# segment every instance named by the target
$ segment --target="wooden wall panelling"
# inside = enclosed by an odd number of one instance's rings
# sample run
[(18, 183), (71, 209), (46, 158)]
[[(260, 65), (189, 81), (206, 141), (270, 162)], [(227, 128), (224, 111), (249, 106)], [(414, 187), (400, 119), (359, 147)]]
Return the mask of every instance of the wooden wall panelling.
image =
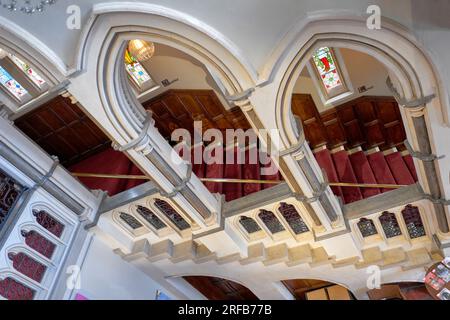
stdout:
[(15, 120), (15, 125), (46, 151), (51, 155), (56, 155), (62, 164), (68, 166), (103, 150), (110, 146), (110, 141), (106, 135), (100, 130), (94, 122), (89, 119), (79, 107), (71, 103), (69, 99), (58, 96), (32, 111)]
[(237, 107), (227, 110), (222, 104), (216, 95), (213, 90), (170, 90), (148, 101), (143, 103), (144, 108), (154, 111), (155, 124), (165, 138), (169, 139), (172, 131), (177, 128), (184, 128), (193, 133), (193, 121), (201, 121), (203, 132), (210, 128), (214, 128), (224, 131), (227, 129), (248, 129), (250, 126), (241, 110)]
[(398, 105), (393, 97), (364, 96), (327, 110), (319, 115), (310, 95), (304, 94), (294, 94), (292, 98), (292, 110), (294, 114), (299, 116), (301, 120), (305, 131), (305, 135), (310, 144), (311, 148), (315, 148), (326, 143), (329, 149), (342, 145), (349, 149), (359, 146), (366, 150), (378, 146), (382, 150), (396, 146), (400, 150), (404, 149), (403, 141), (407, 138), (405, 132), (400, 112)]
[(311, 148), (316, 148), (328, 143), (328, 136), (317, 109), (312, 98), (310, 94), (294, 94), (292, 97), (292, 101), (291, 106), (293, 114), (299, 116), (302, 121), (305, 133), (306, 140), (310, 143)]

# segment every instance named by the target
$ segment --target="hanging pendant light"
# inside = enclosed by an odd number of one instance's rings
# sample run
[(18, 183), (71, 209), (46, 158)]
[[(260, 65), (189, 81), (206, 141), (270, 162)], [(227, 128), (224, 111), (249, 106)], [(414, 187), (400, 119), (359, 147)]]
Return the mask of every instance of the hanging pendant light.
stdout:
[(139, 61), (144, 61), (148, 60), (153, 56), (155, 49), (154, 45), (152, 42), (148, 42), (141, 40), (130, 40), (128, 45), (128, 49), (131, 55), (137, 59)]

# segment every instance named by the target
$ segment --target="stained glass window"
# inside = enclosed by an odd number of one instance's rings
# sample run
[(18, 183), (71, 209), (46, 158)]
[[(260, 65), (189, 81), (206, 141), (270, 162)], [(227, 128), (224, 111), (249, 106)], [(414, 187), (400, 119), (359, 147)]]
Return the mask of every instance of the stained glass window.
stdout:
[(363, 237), (369, 237), (369, 236), (377, 234), (377, 230), (374, 223), (371, 219), (363, 218), (361, 218), (357, 224), (358, 227)]
[(53, 234), (58, 237), (61, 237), (62, 233), (64, 229), (64, 225), (58, 221), (45, 211), (43, 210), (33, 210), (33, 214), (36, 218), (36, 221), (47, 230)]
[(140, 87), (146, 82), (151, 80), (151, 77), (138, 60), (130, 54), (128, 50), (126, 50), (125, 53), (125, 66), (128, 73), (134, 82)]
[(246, 216), (240, 216), (239, 221), (239, 222), (244, 228), (248, 234), (254, 233), (260, 231), (261, 229), (254, 219), (251, 218)]
[(136, 211), (148, 222), (156, 229), (158, 230), (166, 227), (166, 224), (156, 215), (149, 208), (139, 205), (138, 204)]
[(128, 225), (134, 230), (140, 228), (144, 226), (136, 219), (136, 218), (131, 215), (127, 213), (121, 212), (120, 214), (120, 218)]
[(424, 236), (426, 235), (425, 229), (422, 221), (418, 207), (408, 204), (402, 211), (402, 215), (408, 231), (410, 238), (412, 239)]
[(190, 226), (186, 220), (168, 203), (166, 201), (159, 199), (155, 199), (155, 206), (166, 216), (174, 223), (179, 230), (184, 230), (190, 228)]
[(38, 74), (25, 62), (14, 55), (10, 54), (9, 55), (10, 59), (27, 75), (30, 79), (34, 83), (39, 87), (41, 87), (44, 83), (45, 85), (45, 80)]
[(398, 236), (402, 234), (398, 223), (394, 213), (389, 212), (385, 211), (381, 215), (379, 219), (382, 226), (385, 234), (387, 238), (390, 238)]
[(327, 91), (332, 89), (341, 85), (342, 83), (339, 73), (337, 69), (335, 60), (331, 50), (327, 47), (320, 48), (314, 53), (313, 58), (315, 66), (324, 85)]
[(295, 234), (299, 234), (310, 231), (309, 230), (309, 229), (293, 205), (282, 202), (280, 205), (279, 209), (278, 209)]
[(4, 68), (0, 66), (0, 81), (3, 86), (15, 97), (20, 100), (22, 98), (29, 92), (13, 78)]
[(35, 291), (19, 282), (12, 278), (8, 277), (0, 281), (0, 295), (9, 300), (32, 300), (35, 294)]
[(273, 212), (267, 210), (261, 209), (259, 214), (258, 215), (259, 217), (267, 227), (272, 234), (273, 234), (284, 231), (285, 230), (284, 228)]

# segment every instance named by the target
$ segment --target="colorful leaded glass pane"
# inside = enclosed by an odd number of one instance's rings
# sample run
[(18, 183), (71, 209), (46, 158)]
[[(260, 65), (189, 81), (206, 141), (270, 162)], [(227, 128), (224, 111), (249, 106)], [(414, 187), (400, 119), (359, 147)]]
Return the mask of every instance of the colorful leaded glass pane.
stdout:
[(273, 234), (284, 231), (285, 230), (284, 228), (273, 212), (267, 210), (261, 209), (259, 214), (258, 215), (259, 217), (267, 227), (272, 234)]
[(260, 231), (261, 229), (254, 219), (251, 218), (246, 216), (240, 216), (239, 222), (244, 228), (248, 234), (254, 233)]
[(398, 236), (402, 234), (398, 223), (394, 213), (389, 212), (385, 211), (381, 215), (379, 219), (382, 226), (385, 234), (387, 238), (390, 238)]
[(25, 62), (14, 55), (10, 54), (9, 56), (14, 63), (38, 86), (41, 87), (44, 83), (45, 85), (45, 80), (38, 74)]
[(342, 84), (339, 73), (338, 73), (335, 61), (334, 61), (332, 53), (329, 47), (322, 47), (315, 52), (313, 56), (314, 63), (316, 67), (322, 81), (326, 89), (329, 90), (339, 86)]
[(35, 291), (19, 282), (14, 279), (8, 277), (0, 281), (0, 295), (5, 298), (9, 300), (32, 300), (35, 294)]
[(410, 238), (412, 239), (424, 236), (426, 235), (425, 229), (422, 221), (418, 207), (408, 204), (402, 211), (402, 215), (408, 231)]
[(140, 215), (149, 223), (156, 229), (158, 230), (166, 227), (166, 224), (155, 214), (149, 208), (139, 205), (138, 205), (136, 209), (139, 215)]
[(20, 100), (23, 97), (29, 92), (13, 78), (4, 68), (0, 66), (0, 81), (3, 86), (12, 94), (17, 98)]
[(279, 207), (279, 211), (283, 216), (286, 221), (289, 225), (294, 233), (299, 234), (310, 231), (309, 230), (309, 229), (293, 205), (282, 202)]
[(173, 209), (171, 205), (165, 201), (160, 199), (155, 199), (155, 206), (166, 216), (174, 223), (179, 230), (184, 230), (190, 228), (190, 226), (182, 216), (174, 209)]
[(360, 231), (363, 237), (369, 237), (369, 236), (377, 234), (377, 231), (374, 222), (370, 219), (365, 218), (361, 218), (357, 224)]
[(120, 218), (129, 226), (134, 230), (140, 228), (144, 226), (136, 219), (136, 218), (131, 215), (127, 213), (121, 212), (120, 214)]
[(125, 66), (128, 73), (138, 86), (142, 86), (145, 82), (152, 80), (151, 79), (150, 75), (148, 73), (136, 58), (134, 57), (126, 50), (125, 55)]

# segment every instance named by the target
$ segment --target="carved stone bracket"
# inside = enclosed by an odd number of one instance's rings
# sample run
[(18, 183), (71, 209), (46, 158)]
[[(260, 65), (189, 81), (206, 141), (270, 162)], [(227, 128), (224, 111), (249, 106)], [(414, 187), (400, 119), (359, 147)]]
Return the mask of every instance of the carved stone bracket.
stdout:
[(423, 109), (425, 108), (426, 104), (436, 97), (435, 93), (413, 100), (407, 101), (406, 99), (402, 98), (398, 92), (395, 88), (389, 76), (386, 81), (386, 83), (389, 89), (393, 95), (395, 99), (400, 106), (405, 108), (410, 109), (414, 112), (411, 114), (414, 116), (419, 116), (423, 115)]
[(167, 198), (171, 198), (173, 197), (182, 191), (186, 188), (187, 188), (187, 185), (191, 178), (192, 172), (192, 164), (188, 163), (186, 163), (187, 167), (187, 173), (185, 178), (183, 178), (179, 185), (176, 186), (172, 191), (168, 193), (162, 190), (159, 191), (160, 195)]
[(295, 194), (293, 194), (296, 200), (301, 201), (299, 202), (311, 203), (319, 200), (322, 195), (326, 192), (327, 188), (330, 185), (326, 182), (321, 184), (319, 190), (314, 191), (312, 197), (307, 197), (303, 195)]
[(134, 139), (126, 144), (122, 146), (115, 142), (112, 143), (112, 146), (115, 150), (123, 152), (131, 149), (135, 149), (137, 151), (142, 151), (145, 155), (152, 151), (153, 147), (148, 145), (149, 140), (148, 135), (148, 131), (151, 125), (154, 125), (155, 122), (150, 111), (148, 111), (146, 116), (142, 130), (139, 134), (137, 138)]
[(439, 160), (445, 157), (445, 155), (439, 156), (432, 154), (427, 154), (422, 152), (416, 151), (413, 150), (411, 145), (410, 144), (406, 139), (404, 142), (404, 144), (411, 156), (425, 162), (431, 162), (435, 160)]

